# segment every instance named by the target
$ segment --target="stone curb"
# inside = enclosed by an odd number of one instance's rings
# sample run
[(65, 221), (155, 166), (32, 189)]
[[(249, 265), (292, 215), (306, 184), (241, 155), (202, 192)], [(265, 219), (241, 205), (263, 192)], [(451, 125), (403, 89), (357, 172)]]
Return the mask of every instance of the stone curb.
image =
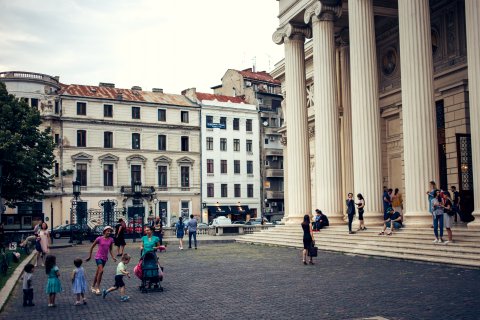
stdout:
[(2, 310), (8, 299), (23, 271), (24, 266), (29, 263), (31, 262), (34, 257), (36, 252), (34, 250), (30, 255), (23, 260), (16, 268), (15, 270), (5, 284), (5, 285), (0, 292), (0, 314)]

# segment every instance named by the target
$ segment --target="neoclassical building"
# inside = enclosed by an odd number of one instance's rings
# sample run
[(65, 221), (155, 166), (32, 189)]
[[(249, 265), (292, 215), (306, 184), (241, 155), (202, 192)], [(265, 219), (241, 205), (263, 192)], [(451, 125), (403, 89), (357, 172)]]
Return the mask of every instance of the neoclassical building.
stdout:
[(284, 151), (285, 163), (286, 223), (297, 223), (314, 208), (321, 208), (334, 223), (342, 223), (345, 207), (344, 202), (347, 192), (362, 193), (366, 200), (366, 218), (371, 223), (380, 223), (383, 217), (382, 186), (398, 187), (404, 195), (405, 220), (407, 225), (428, 226), (431, 222), (426, 193), (429, 181), (434, 180), (441, 189), (449, 189), (453, 185), (461, 192), (463, 209), (472, 212), (478, 218), (467, 226), (474, 228), (480, 225), (480, 95), (480, 4), (477, 0), (454, 1), (436, 0), (394, 1), (372, 0), (279, 0), (279, 27), (273, 35), (273, 41), (285, 47), (285, 59), (279, 62), (271, 74), (283, 84), (285, 125), (283, 131), (286, 143)]

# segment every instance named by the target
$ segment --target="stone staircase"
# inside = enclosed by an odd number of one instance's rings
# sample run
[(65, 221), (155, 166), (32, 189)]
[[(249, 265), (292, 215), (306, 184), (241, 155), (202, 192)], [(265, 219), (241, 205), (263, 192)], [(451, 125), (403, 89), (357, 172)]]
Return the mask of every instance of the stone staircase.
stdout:
[[(480, 268), (480, 232), (469, 230), (462, 224), (452, 228), (454, 242), (447, 245), (433, 243), (434, 237), (432, 228), (405, 228), (389, 236), (379, 236), (380, 227), (372, 228), (349, 235), (346, 226), (332, 226), (314, 233), (316, 244), (320, 250), (333, 251), (353, 254), (440, 263), (450, 264)], [(303, 233), (300, 226), (290, 225), (280, 225), (263, 231), (237, 237), (235, 242), (303, 248)], [(443, 239), (447, 239), (446, 230)]]

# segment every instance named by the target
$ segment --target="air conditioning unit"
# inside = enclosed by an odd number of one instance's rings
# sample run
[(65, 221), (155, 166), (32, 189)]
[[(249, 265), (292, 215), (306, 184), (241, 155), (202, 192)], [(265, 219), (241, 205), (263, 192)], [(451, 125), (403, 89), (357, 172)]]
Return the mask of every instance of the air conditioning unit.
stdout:
[(277, 203), (276, 202), (272, 202), (269, 204), (273, 207), (276, 207), (277, 205)]
[(269, 139), (271, 141), (275, 141), (275, 136), (270, 136)]
[(277, 161), (278, 160), (278, 156), (273, 156), (272, 159), (273, 161)]

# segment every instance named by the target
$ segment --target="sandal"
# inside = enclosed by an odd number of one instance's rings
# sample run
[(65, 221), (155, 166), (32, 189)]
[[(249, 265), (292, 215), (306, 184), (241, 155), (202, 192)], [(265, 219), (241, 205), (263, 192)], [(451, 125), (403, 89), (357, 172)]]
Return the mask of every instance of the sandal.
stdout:
[(388, 236), (390, 236), (394, 233), (391, 231), (385, 234)]
[(314, 265), (314, 262), (313, 261), (309, 261), (310, 266), (311, 265)]
[(379, 235), (384, 235), (385, 233), (383, 231), (378, 234)]
[(304, 263), (302, 264), (307, 265), (307, 262), (305, 261), (302, 262)]

